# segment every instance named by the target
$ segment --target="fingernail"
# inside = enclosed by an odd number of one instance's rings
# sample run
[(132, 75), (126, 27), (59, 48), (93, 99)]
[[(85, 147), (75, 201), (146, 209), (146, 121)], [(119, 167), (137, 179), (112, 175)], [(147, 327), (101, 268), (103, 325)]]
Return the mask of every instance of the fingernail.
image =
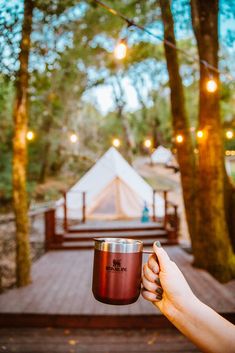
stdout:
[(157, 294), (156, 296), (156, 300), (157, 299), (161, 300), (162, 298), (162, 296)]
[(157, 288), (156, 290), (157, 294), (158, 292), (161, 296), (163, 292), (163, 289), (161, 288)]
[(155, 282), (157, 283), (155, 284), (161, 285), (160, 279), (158, 278), (156, 278)]
[(157, 241), (155, 242), (156, 246), (160, 248), (161, 246), (161, 245), (160, 241)]

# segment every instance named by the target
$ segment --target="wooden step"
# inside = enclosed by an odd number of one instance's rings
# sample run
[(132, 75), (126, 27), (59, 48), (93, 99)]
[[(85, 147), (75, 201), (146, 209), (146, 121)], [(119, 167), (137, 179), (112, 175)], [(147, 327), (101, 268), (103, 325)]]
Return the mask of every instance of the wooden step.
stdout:
[[(94, 247), (94, 241), (90, 240), (91, 241), (77, 242), (79, 241), (72, 242), (52, 243), (50, 246), (50, 250), (82, 250), (93, 249)], [(168, 245), (175, 245), (178, 243), (176, 242), (171, 242), (166, 238), (158, 238), (163, 246)], [(154, 240), (148, 239), (147, 240), (143, 240), (144, 246), (145, 247), (152, 247)]]
[[(122, 231), (116, 232), (109, 232), (104, 234), (103, 237), (107, 237), (114, 238), (118, 237), (120, 238), (141, 239), (146, 239), (146, 238), (150, 239), (162, 237), (167, 237), (167, 232), (164, 230), (144, 230), (140, 231), (130, 231), (120, 232)], [(63, 240), (68, 242), (73, 241), (86, 241), (89, 239), (98, 238), (103, 236), (99, 233), (76, 233), (68, 234), (68, 233), (63, 236)]]
[(157, 230), (165, 229), (164, 228), (163, 223), (157, 222), (142, 223), (140, 222), (130, 222), (128, 225), (128, 222), (122, 223), (117, 222), (117, 224), (114, 223), (116, 222), (110, 222), (112, 223), (106, 222), (108, 223), (100, 225), (98, 224), (82, 224), (75, 226), (73, 226), (69, 227), (68, 232), (71, 233), (78, 233), (76, 232), (83, 233), (81, 232), (89, 233), (111, 232), (130, 231)]

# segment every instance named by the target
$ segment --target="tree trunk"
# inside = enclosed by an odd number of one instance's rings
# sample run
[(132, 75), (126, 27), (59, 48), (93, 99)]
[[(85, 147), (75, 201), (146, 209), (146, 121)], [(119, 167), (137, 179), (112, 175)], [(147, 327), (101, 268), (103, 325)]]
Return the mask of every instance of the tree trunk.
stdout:
[(128, 121), (123, 112), (124, 106), (125, 106), (125, 102), (123, 98), (124, 96), (124, 92), (119, 78), (117, 76), (116, 78), (116, 87), (114, 83), (113, 86), (113, 91), (117, 109), (117, 115), (119, 120), (120, 120), (123, 131), (123, 134), (125, 141), (124, 140), (125, 146), (125, 155), (129, 163), (131, 163), (133, 158), (133, 150), (135, 147), (135, 142), (131, 133), (131, 129)]
[[(217, 68), (218, 66), (218, 0), (191, 0), (192, 17), (192, 21), (197, 43), (200, 62), (200, 85), (199, 108), (199, 128), (203, 131), (204, 135), (198, 146), (199, 152), (198, 195), (199, 202), (198, 227), (197, 240), (194, 246), (195, 265), (199, 266), (207, 270), (217, 278), (222, 281), (226, 281), (232, 278), (235, 273), (234, 266), (234, 257), (228, 233), (225, 211), (225, 195), (224, 182), (225, 178), (224, 157), (223, 141), (219, 107), (219, 94), (218, 90), (212, 93), (208, 92), (206, 88), (206, 83), (210, 76), (209, 70), (203, 62), (203, 60)], [(219, 88), (219, 77), (218, 72), (211, 72)]]
[(225, 190), (225, 207), (226, 217), (230, 239), (233, 248), (233, 252), (235, 252), (235, 202), (235, 186), (233, 183), (226, 174), (226, 169), (225, 172), (225, 180), (224, 184)]
[(122, 127), (125, 140), (125, 151), (126, 157), (129, 163), (132, 163), (133, 157), (134, 142), (132, 137), (129, 124), (127, 120), (127, 119), (123, 113), (123, 107), (118, 107), (118, 114), (117, 112), (118, 117), (121, 122)]
[(22, 35), (19, 58), (20, 66), (17, 77), (16, 84), (16, 94), (13, 113), (14, 127), (13, 150), (13, 202), (15, 215), (16, 231), (16, 271), (17, 285), (22, 286), (27, 285), (30, 281), (30, 271), (31, 267), (30, 250), (28, 227), (28, 204), (26, 186), (27, 151), (26, 137), (28, 118), (28, 83), (29, 79), (28, 72), (28, 66), (30, 47), (30, 36), (32, 28), (33, 0), (25, 0), (24, 5), (24, 17), (22, 31)]
[(39, 182), (41, 183), (45, 182), (46, 177), (48, 173), (49, 164), (50, 154), (51, 144), (50, 137), (50, 133), (52, 122), (52, 118), (50, 114), (45, 120), (41, 127), (41, 130), (46, 139), (45, 143), (43, 147), (43, 151), (41, 167), (39, 178)]
[[(193, 248), (194, 246), (194, 240), (196, 232), (196, 214), (195, 198), (196, 194), (195, 175), (195, 160), (193, 148), (185, 106), (185, 101), (182, 81), (179, 70), (177, 51), (164, 43), (165, 53), (169, 78), (171, 105), (171, 109), (173, 121), (173, 129), (175, 135), (180, 134), (183, 136), (183, 142), (177, 145), (177, 155), (180, 168), (184, 202), (187, 222), (192, 243)], [(174, 24), (169, 0), (160, 0), (161, 13), (164, 27), (164, 40), (172, 43), (176, 46), (176, 42), (174, 32)]]
[(47, 175), (48, 174), (49, 160), (49, 156), (51, 144), (50, 141), (46, 141), (44, 148), (44, 152), (42, 157), (42, 161), (40, 173), (39, 180), (40, 183), (44, 183)]

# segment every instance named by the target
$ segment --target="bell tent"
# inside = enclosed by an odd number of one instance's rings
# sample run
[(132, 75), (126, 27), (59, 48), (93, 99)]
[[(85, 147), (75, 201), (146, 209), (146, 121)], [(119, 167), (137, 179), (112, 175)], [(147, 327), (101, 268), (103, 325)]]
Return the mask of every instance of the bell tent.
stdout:
[[(81, 193), (86, 191), (86, 219), (106, 220), (125, 219), (140, 218), (145, 203), (149, 209), (149, 215), (151, 216), (153, 212), (153, 190), (149, 184), (135, 171), (115, 148), (111, 147), (95, 164), (67, 193), (67, 219), (79, 219), (82, 215), (82, 198)], [(164, 199), (155, 193), (155, 215), (162, 218), (164, 214)], [(57, 201), (56, 218), (64, 218), (63, 198)]]
[(171, 162), (174, 159), (173, 156), (172, 152), (168, 149), (163, 146), (158, 146), (152, 154), (151, 157), (152, 162), (156, 164), (167, 164)]

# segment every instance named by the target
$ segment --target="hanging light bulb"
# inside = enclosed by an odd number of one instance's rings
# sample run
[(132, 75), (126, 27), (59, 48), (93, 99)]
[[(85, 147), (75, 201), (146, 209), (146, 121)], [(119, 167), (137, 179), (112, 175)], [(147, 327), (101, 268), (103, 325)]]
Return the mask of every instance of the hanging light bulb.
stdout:
[(176, 137), (176, 142), (180, 144), (181, 143), (182, 143), (184, 139), (183, 136), (184, 135), (178, 134)]
[(202, 139), (204, 135), (204, 132), (202, 130), (198, 130), (197, 133), (197, 137), (200, 139)]
[(234, 135), (233, 131), (232, 130), (228, 130), (227, 132), (226, 130), (226, 138), (228, 139), (232, 139)]
[(125, 41), (123, 40), (122, 40), (118, 42), (114, 50), (114, 55), (116, 59), (121, 60), (125, 58), (127, 53), (127, 45)]
[(70, 142), (72, 143), (76, 143), (78, 140), (78, 136), (74, 133), (72, 133), (69, 138), (70, 138)]
[(121, 145), (119, 144), (121, 144), (119, 139), (118, 138), (114, 138), (112, 142), (112, 145), (117, 148)]
[(217, 86), (218, 88), (216, 81), (212, 78), (210, 78), (206, 83), (206, 88), (208, 92), (213, 93), (217, 90)]
[(144, 147), (149, 148), (152, 146), (152, 141), (150, 139), (146, 139), (144, 142)]
[(28, 141), (32, 141), (34, 139), (35, 135), (33, 131), (29, 130), (26, 135), (26, 137)]

